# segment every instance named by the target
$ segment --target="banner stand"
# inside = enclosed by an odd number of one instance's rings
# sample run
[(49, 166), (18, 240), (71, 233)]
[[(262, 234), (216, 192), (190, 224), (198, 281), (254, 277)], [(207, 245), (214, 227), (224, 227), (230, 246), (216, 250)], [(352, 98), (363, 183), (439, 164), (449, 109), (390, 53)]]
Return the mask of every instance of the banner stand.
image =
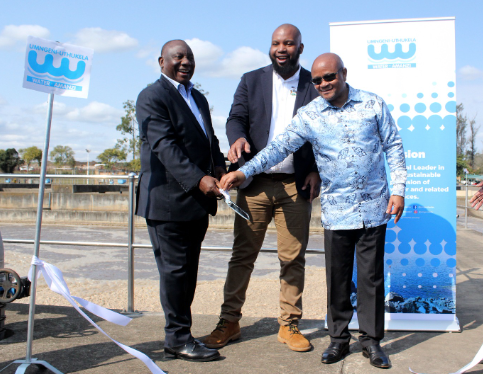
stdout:
[[(50, 92), (48, 99), (48, 108), (46, 132), (45, 142), (43, 151), (41, 171), (39, 184), (38, 205), (37, 209), (36, 228), (34, 246), (34, 256), (39, 258), (39, 253), (41, 229), (44, 195), (47, 165), (51, 128), (54, 94)], [(25, 360), (15, 360), (3, 369), (0, 372), (4, 370), (12, 364), (20, 364), (15, 373), (18, 374), (24, 374), (27, 369), (31, 364), (43, 367), (56, 374), (63, 374), (63, 373), (45, 361), (32, 358), (33, 337), (37, 280), (35, 275), (31, 281), (31, 290), (28, 321), (27, 342), (26, 356)], [(33, 264), (33, 273), (37, 275), (37, 265)]]
[[(461, 332), (461, 330), (458, 318), (453, 314), (434, 314), (422, 315), (418, 313), (406, 313), (402, 314), (394, 313), (385, 313), (385, 331), (429, 331), (434, 332), (438, 331), (445, 332)], [(349, 325), (349, 330), (359, 331), (358, 321), (356, 312), (355, 311), (353, 317)], [(324, 328), (328, 331), (327, 316), (326, 314)]]

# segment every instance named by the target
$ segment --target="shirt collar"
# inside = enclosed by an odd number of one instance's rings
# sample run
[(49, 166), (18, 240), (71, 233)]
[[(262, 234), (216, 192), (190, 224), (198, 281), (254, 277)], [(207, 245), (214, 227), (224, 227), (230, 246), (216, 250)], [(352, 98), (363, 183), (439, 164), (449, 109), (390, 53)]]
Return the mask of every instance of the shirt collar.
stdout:
[[(348, 84), (346, 83), (349, 90), (348, 98), (346, 102), (343, 106), (351, 101), (359, 102), (363, 101), (360, 96), (360, 90), (354, 88)], [(339, 109), (341, 109), (331, 104), (326, 100), (320, 96), (319, 96), (321, 100), (321, 111), (322, 111), (329, 107)]]
[[(184, 85), (172, 79), (163, 73), (162, 72), (162, 76), (163, 76), (179, 91), (181, 87), (180, 86), (184, 87)], [(187, 92), (190, 93), (192, 88), (194, 87), (194, 84), (191, 82), (189, 82)]]
[(273, 69), (274, 75), (274, 76), (278, 78), (281, 82), (286, 83), (288, 83), (294, 81), (299, 80), (301, 68), (301, 65), (299, 65), (299, 67), (296, 73), (291, 77), (287, 79), (286, 80), (282, 77), (274, 70)]

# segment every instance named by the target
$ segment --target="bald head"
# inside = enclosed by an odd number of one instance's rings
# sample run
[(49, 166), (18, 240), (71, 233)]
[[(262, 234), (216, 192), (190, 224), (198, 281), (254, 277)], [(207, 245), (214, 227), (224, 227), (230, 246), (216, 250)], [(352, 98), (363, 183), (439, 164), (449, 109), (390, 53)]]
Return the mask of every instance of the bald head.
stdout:
[(295, 26), (291, 24), (283, 24), (278, 27), (275, 30), (272, 35), (272, 39), (273, 39), (275, 35), (281, 33), (286, 34), (290, 34), (294, 39), (296, 43), (300, 44), (302, 40), (302, 38), (300, 30)]
[(164, 44), (161, 51), (161, 55), (158, 60), (162, 73), (174, 80), (188, 87), (191, 78), (193, 75), (195, 67), (195, 63), (194, 56), (190, 47), (184, 40), (171, 40)]
[(273, 68), (283, 79), (287, 79), (293, 76), (299, 69), (299, 56), (303, 53), (304, 46), (301, 42), (301, 35), (300, 31), (296, 26), (289, 24), (284, 24), (280, 26), (273, 32), (271, 45), (269, 53)]
[(331, 53), (324, 53), (316, 58), (312, 66), (312, 80), (320, 96), (321, 96), (331, 104), (341, 108), (344, 105), (348, 97), (348, 88), (346, 82), (347, 74), (347, 70), (344, 66), (343, 62), (338, 55)]
[(161, 53), (161, 57), (164, 57), (166, 51), (172, 47), (176, 45), (184, 45), (189, 47), (185, 41), (184, 40), (176, 39), (175, 40), (171, 40), (167, 42), (162, 46)]
[(331, 53), (324, 53), (317, 57), (314, 61), (313, 66), (312, 64), (312, 69), (317, 66), (330, 66), (335, 71), (344, 68), (344, 65), (342, 60), (337, 54)]

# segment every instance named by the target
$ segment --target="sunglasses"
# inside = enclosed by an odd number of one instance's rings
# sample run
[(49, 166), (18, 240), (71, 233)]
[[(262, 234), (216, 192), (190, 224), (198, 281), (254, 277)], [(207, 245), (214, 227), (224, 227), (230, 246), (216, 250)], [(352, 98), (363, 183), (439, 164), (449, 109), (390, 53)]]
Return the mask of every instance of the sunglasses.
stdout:
[(318, 77), (314, 78), (311, 80), (312, 84), (317, 85), (319, 85), (323, 82), (321, 81), (330, 82), (336, 79), (338, 73), (340, 72), (342, 68), (340, 68), (337, 72), (324, 75), (323, 77)]

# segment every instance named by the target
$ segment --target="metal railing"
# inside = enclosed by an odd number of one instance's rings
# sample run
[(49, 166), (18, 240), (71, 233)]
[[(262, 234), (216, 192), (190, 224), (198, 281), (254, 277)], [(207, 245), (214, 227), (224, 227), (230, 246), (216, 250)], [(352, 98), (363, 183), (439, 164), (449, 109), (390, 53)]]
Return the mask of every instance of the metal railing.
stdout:
[(457, 185), (457, 189), (465, 188), (465, 204), (464, 206), (460, 205), (457, 205), (458, 208), (464, 208), (465, 210), (465, 217), (464, 226), (466, 230), (468, 227), (468, 211), (471, 209), (475, 209), (468, 205), (469, 199), (469, 195), (468, 193), (469, 189), (479, 190), (481, 188), (477, 186), (473, 186), (466, 184), (460, 184), (462, 185)]
[[(128, 179), (128, 185), (129, 202), (128, 207), (128, 234), (127, 243), (123, 243), (115, 242), (111, 243), (95, 242), (60, 241), (42, 240), (38, 243), (45, 245), (60, 245), (83, 246), (114, 247), (127, 248), (128, 252), (128, 303), (126, 313), (135, 313), (134, 304), (134, 248), (152, 248), (151, 244), (134, 243), (135, 232), (134, 221), (134, 206), (135, 182), (138, 177), (134, 172), (128, 175), (110, 175), (106, 177), (105, 175), (57, 175), (47, 174), (46, 178), (56, 179), (54, 178), (70, 179), (74, 178), (95, 179)], [(224, 252), (232, 251), (232, 247), (216, 246), (202, 246), (201, 249), (205, 251)], [(3, 239), (3, 243), (20, 244), (34, 244), (34, 240), (26, 239)], [(0, 174), (0, 178), (8, 177), (23, 178), (27, 176), (29, 178), (38, 178), (41, 176), (29, 174)], [(322, 254), (325, 250), (315, 249), (307, 249), (305, 253), (318, 254)], [(260, 252), (269, 253), (277, 253), (277, 248), (262, 248)]]

